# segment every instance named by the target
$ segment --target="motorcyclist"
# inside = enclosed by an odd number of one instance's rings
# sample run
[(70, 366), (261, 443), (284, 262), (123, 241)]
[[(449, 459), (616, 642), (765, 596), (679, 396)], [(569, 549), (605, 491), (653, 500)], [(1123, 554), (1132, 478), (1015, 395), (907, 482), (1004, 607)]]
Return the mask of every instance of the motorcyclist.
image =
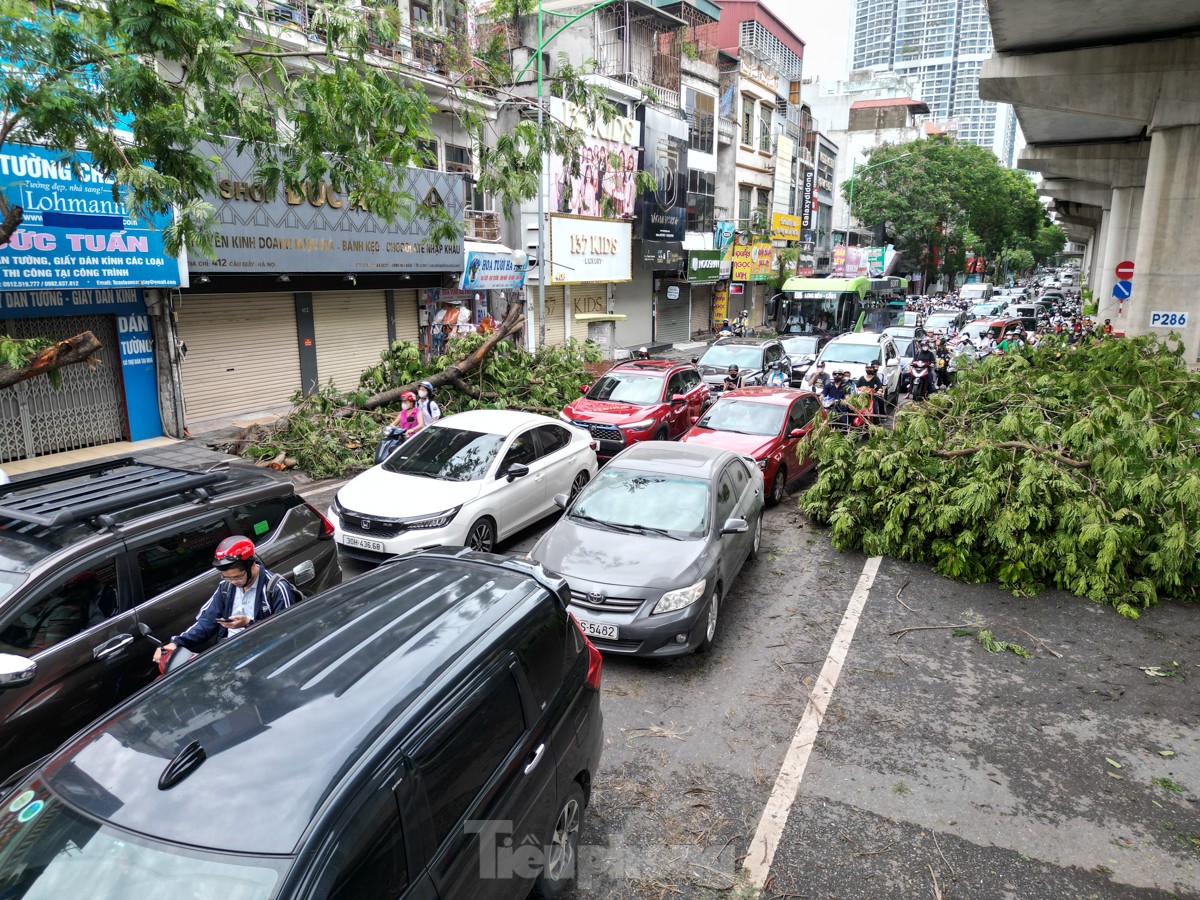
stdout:
[(932, 386), (933, 368), (935, 357), (927, 342), (925, 340), (910, 365), (912, 380), (910, 392), (911, 399), (915, 401), (923, 400), (929, 395)]
[(871, 393), (871, 403), (870, 412), (872, 421), (878, 422), (882, 415), (884, 387), (883, 381), (878, 376), (878, 364), (872, 363), (866, 366), (864, 375), (855, 382), (855, 386), (858, 393)]
[(722, 387), (722, 391), (731, 391), (742, 387), (742, 378), (739, 373), (739, 366), (736, 364), (730, 364)]
[(831, 380), (829, 375), (826, 371), (826, 366), (823, 361), (815, 364), (804, 377), (803, 382), (806, 388), (818, 393), (822, 392), (824, 388)]
[(936, 360), (936, 383), (939, 388), (943, 388), (948, 386), (950, 382), (949, 370), (950, 356), (950, 352), (947, 341), (945, 337), (939, 337), (935, 350)]
[(852, 411), (845, 399), (851, 393), (852, 389), (849, 383), (849, 373), (845, 371), (834, 371), (831, 380), (823, 387), (821, 400), (822, 404), (837, 424), (845, 424)]
[(422, 429), (427, 423), (420, 409), (416, 405), (417, 397), (412, 391), (406, 391), (401, 394), (401, 410), (391, 423), (392, 427), (401, 429), (407, 439)]
[(441, 418), (442, 414), (439, 406), (433, 396), (434, 388), (431, 382), (427, 380), (418, 384), (416, 407), (424, 418), (426, 424), (431, 423)]
[(785, 365), (782, 360), (778, 360), (771, 364), (771, 370), (766, 379), (765, 384), (770, 387), (788, 387), (790, 380), (789, 376), (785, 369)]
[(198, 613), (195, 623), (155, 651), (154, 662), (158, 662), (164, 653), (182, 646), (194, 652), (215, 635), (218, 641), (237, 635), (254, 624), (292, 606), (294, 591), (285, 579), (276, 577), (258, 560), (254, 543), (244, 535), (234, 535), (222, 541), (216, 549), (212, 566), (220, 572), (222, 581)]

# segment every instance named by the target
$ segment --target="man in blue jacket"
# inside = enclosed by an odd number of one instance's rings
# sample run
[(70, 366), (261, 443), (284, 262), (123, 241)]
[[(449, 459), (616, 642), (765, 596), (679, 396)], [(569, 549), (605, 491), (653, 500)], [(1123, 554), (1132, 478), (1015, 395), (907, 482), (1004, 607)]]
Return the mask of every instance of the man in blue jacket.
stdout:
[(215, 635), (219, 641), (240, 633), (255, 623), (291, 606), (294, 598), (292, 586), (283, 578), (275, 576), (257, 561), (254, 543), (246, 536), (236, 535), (222, 541), (215, 551), (213, 566), (221, 573), (222, 581), (200, 611), (194, 624), (155, 652), (154, 661), (158, 662), (162, 654), (182, 646), (194, 652)]

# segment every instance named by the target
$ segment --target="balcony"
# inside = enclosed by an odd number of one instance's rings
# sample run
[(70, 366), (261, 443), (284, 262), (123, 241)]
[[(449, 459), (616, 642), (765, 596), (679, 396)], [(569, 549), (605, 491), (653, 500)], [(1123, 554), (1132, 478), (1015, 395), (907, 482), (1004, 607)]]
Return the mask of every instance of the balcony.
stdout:
[(501, 222), (499, 214), (493, 211), (466, 209), (464, 213), (464, 231), (466, 239), (480, 241), (499, 241), (501, 237)]
[(734, 143), (734, 139), (737, 132), (737, 123), (733, 118), (721, 116), (718, 121), (718, 140), (719, 144), (728, 145)]

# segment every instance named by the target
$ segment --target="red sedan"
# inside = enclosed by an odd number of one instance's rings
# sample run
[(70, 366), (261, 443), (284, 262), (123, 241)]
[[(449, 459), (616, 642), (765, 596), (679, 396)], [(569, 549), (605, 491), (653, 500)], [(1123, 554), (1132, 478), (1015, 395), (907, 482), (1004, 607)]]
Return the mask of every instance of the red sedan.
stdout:
[(764, 475), (764, 482), (769, 486), (767, 502), (773, 505), (782, 502), (789, 484), (815, 465), (815, 460), (801, 455), (800, 442), (811, 428), (816, 416), (823, 413), (817, 393), (788, 388), (752, 387), (724, 393), (680, 440), (707, 444), (729, 449), (754, 458)]

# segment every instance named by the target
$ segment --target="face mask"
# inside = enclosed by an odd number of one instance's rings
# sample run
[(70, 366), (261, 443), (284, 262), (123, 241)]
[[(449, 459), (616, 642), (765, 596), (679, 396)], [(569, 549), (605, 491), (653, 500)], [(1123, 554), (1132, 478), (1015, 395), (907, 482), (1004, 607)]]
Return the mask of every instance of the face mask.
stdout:
[(424, 390), (422, 390), (418, 392), (418, 396), (422, 399), (424, 399), (428, 397), (428, 392)]

